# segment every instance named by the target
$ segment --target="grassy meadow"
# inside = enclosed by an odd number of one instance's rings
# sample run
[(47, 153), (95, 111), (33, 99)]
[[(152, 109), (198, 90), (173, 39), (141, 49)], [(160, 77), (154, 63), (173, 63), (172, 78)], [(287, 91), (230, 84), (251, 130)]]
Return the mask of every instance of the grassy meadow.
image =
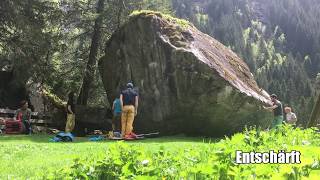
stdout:
[[(76, 138), (75, 142), (69, 143), (57, 143), (49, 142), (50, 135), (20, 135), (0, 136), (0, 179), (320, 179), (320, 135), (317, 129), (298, 129), (286, 126), (278, 130), (266, 131), (253, 128), (229, 137), (217, 140), (205, 138), (186, 137), (182, 136), (153, 138), (135, 141), (115, 141), (107, 140), (99, 142), (91, 142), (86, 138)], [(235, 164), (235, 150), (263, 152), (283, 150), (287, 151), (296, 150), (301, 152), (301, 164)]]

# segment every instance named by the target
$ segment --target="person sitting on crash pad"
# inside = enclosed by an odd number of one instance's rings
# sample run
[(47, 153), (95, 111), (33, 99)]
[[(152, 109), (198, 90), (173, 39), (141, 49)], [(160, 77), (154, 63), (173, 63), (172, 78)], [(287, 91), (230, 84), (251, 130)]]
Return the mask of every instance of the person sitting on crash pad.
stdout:
[(120, 98), (116, 98), (113, 103), (112, 109), (113, 113), (112, 124), (112, 128), (113, 132), (120, 132), (121, 126), (121, 111), (122, 113)]
[(15, 115), (16, 119), (21, 121), (22, 122), (24, 127), (23, 127), (25, 135), (26, 134), (30, 134), (31, 132), (30, 120), (31, 118), (31, 111), (28, 107), (28, 102), (25, 100), (24, 100), (20, 102), (20, 108), (17, 110)]
[(136, 135), (132, 132), (134, 119), (137, 114), (138, 104), (138, 93), (133, 89), (133, 85), (132, 83), (128, 83), (127, 85), (127, 89), (123, 91), (122, 92), (120, 96), (121, 108), (122, 106), (121, 125), (122, 128), (121, 133), (122, 137), (126, 139), (135, 139), (136, 137)]
[(66, 108), (67, 114), (67, 120), (65, 130), (66, 133), (71, 132), (72, 132), (75, 126), (75, 110), (74, 97), (74, 95), (75, 97), (74, 92), (70, 92), (68, 96), (67, 109)]
[(268, 107), (264, 107), (264, 109), (271, 110), (273, 111), (274, 115), (274, 119), (272, 123), (271, 128), (275, 128), (282, 125), (283, 121), (283, 108), (282, 104), (279, 100), (276, 94), (273, 94), (269, 97), (271, 97), (272, 105), (273, 106)]

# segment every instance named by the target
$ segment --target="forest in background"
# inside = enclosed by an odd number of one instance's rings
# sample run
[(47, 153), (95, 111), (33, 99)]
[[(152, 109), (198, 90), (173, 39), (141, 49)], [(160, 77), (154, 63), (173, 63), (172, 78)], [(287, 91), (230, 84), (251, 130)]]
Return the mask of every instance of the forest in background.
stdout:
[(115, 31), (128, 19), (128, 15), (135, 10), (149, 9), (169, 14), (189, 20), (202, 31), (217, 39), (234, 51), (247, 62), (259, 85), (271, 93), (276, 93), (284, 103), (293, 107), (298, 114), (300, 123), (305, 124), (312, 109), (319, 86), (320, 52), (320, 12), (318, 11), (320, 4), (317, 0), (271, 0), (267, 1), (259, 0), (53, 0), (49, 1), (31, 0), (3, 0), (0, 4), (0, 66), (3, 71), (12, 67), (15, 74), (21, 81), (29, 84), (38, 83), (49, 89), (64, 100), (68, 91), (73, 90), (79, 94), (78, 103), (91, 106), (102, 106), (106, 104), (106, 96), (97, 67), (98, 60), (104, 53), (104, 45), (111, 35)]

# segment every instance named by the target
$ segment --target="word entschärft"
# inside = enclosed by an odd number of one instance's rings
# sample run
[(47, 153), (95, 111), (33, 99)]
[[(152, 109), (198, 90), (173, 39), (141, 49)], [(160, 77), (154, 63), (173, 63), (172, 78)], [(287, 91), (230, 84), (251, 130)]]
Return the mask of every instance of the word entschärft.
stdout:
[(301, 163), (300, 158), (301, 153), (299, 151), (295, 151), (295, 150), (289, 152), (281, 151), (276, 152), (272, 150), (268, 152), (245, 152), (237, 150), (236, 153), (236, 161), (234, 161), (238, 164), (299, 164)]

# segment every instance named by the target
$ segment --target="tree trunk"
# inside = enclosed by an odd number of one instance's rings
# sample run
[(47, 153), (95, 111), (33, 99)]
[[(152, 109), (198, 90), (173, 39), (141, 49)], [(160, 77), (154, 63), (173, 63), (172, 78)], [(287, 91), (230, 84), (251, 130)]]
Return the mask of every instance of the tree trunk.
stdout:
[(104, 9), (104, 4), (105, 0), (98, 0), (97, 9), (96, 7), (97, 13), (99, 15), (95, 21), (94, 30), (92, 38), (89, 56), (86, 69), (84, 76), (82, 85), (80, 93), (78, 99), (77, 104), (82, 105), (87, 105), (89, 94), (90, 89), (93, 81), (94, 80), (94, 76), (96, 69), (97, 57), (101, 39), (101, 28), (103, 20), (103, 18), (101, 15)]
[(117, 22), (118, 20), (117, 24), (118, 22), (117, 29), (121, 28), (120, 27), (121, 23), (121, 17), (124, 6), (124, 1), (123, 0), (119, 0), (119, 4), (118, 5), (119, 9), (117, 17)]
[(314, 106), (312, 111), (311, 115), (308, 125), (308, 127), (318, 126), (316, 125), (320, 123), (320, 96), (319, 94), (317, 101)]

